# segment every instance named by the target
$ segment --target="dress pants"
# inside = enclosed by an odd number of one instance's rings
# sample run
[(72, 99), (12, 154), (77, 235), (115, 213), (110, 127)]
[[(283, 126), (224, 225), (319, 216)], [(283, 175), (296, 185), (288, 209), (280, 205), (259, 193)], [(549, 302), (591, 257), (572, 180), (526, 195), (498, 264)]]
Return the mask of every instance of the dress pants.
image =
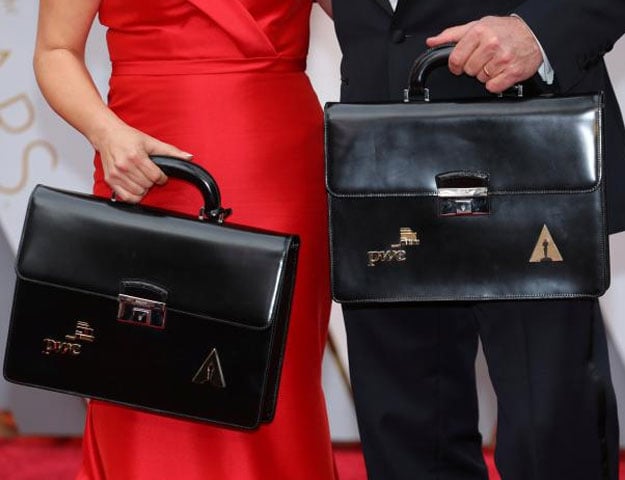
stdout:
[(498, 410), (495, 460), (503, 480), (618, 480), (618, 428), (615, 397), (610, 378), (606, 339), (598, 303), (594, 298), (561, 300), (399, 304), (344, 306), (352, 383), (369, 480), (484, 480), (488, 478), (482, 455), (475, 380), (475, 358), (480, 337), (497, 398)]

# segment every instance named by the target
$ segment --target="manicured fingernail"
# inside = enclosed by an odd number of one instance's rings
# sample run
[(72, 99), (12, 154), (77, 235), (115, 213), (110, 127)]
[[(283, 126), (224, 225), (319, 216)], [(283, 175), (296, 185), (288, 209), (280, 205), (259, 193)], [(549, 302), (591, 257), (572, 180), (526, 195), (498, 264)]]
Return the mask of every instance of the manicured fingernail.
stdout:
[(187, 152), (183, 152), (183, 156), (190, 159), (191, 158), (195, 157), (194, 156), (193, 154)]

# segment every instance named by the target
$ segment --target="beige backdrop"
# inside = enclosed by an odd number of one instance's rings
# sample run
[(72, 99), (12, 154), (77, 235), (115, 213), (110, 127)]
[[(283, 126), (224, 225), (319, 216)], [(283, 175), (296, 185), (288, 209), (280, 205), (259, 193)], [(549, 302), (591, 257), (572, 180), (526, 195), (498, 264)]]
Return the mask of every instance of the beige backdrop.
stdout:
[[(70, 189), (88, 191), (90, 186), (92, 151), (86, 141), (54, 115), (39, 94), (32, 74), (31, 59), (36, 22), (36, 2), (29, 0), (0, 0), (0, 162), (0, 227), (7, 241), (0, 243), (0, 258), (8, 258), (5, 268), (0, 261), (0, 285), (9, 285), (13, 279), (10, 265), (18, 243), (28, 195), (37, 182)], [(83, 413), (82, 404), (68, 397), (11, 386), (0, 380), (0, 409), (9, 407), (16, 411), (23, 430), (48, 433), (79, 432)], [(336, 346), (336, 355), (327, 354), (324, 366), (324, 379), (334, 438), (340, 440), (352, 440), (358, 437), (348, 388), (341, 373), (346, 371), (346, 350), (340, 309), (334, 306), (330, 329)], [(625, 325), (620, 319), (625, 311), (625, 233), (612, 238), (613, 281), (611, 290), (602, 300), (612, 346), (615, 382), (621, 406), (625, 405), (625, 382), (621, 358), (625, 358)], [(311, 49), (308, 70), (321, 102), (338, 100), (339, 73), (338, 68), (340, 57), (331, 22), (316, 6), (313, 11)], [(99, 27), (92, 32), (88, 52), (88, 62), (101, 92), (105, 94), (109, 67), (104, 45), (103, 29)], [(495, 403), (481, 356), (477, 365), (480, 380), (481, 428), (488, 442), (494, 427)], [(608, 57), (610, 68), (621, 103), (625, 107), (625, 42), (622, 41)], [(8, 301), (0, 311), (0, 345), (2, 345), (8, 314)], [(40, 409), (44, 405), (55, 409), (53, 414)]]

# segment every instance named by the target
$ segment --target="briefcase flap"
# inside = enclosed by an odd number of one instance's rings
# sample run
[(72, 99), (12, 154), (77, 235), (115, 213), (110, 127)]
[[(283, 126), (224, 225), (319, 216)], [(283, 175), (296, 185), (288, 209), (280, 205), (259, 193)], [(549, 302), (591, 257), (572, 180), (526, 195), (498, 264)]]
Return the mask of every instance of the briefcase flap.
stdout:
[(284, 236), (231, 225), (219, 225), (164, 211), (38, 186), (31, 196), (16, 269), (19, 278), (117, 299), (120, 294), (132, 297), (139, 291), (153, 291), (169, 309), (256, 329), (268, 328), (274, 320), (280, 303), (278, 286), (284, 274), (288, 256), (296, 254), (298, 239), (294, 236)]
[(399, 196), (435, 196), (441, 190), (436, 178), (451, 172), (484, 175), (489, 194), (587, 192), (597, 188), (601, 178), (600, 160), (601, 150), (600, 142), (602, 94), (588, 96), (517, 99), (494, 99), (470, 101), (393, 104), (328, 104), (325, 111), (326, 133), (327, 188), (330, 195), (338, 197)]

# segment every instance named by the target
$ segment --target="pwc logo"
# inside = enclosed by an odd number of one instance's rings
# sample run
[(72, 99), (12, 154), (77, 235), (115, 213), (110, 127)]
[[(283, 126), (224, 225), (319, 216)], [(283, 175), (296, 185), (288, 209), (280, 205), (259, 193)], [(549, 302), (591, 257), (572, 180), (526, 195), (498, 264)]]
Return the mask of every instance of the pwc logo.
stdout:
[(390, 249), (380, 250), (372, 250), (367, 252), (367, 264), (369, 267), (373, 267), (382, 262), (402, 262), (406, 261), (407, 256), (405, 247), (416, 246), (420, 245), (420, 240), (417, 235), (417, 233), (408, 227), (402, 227), (400, 230), (400, 239), (399, 243), (390, 245)]
[(73, 334), (67, 334), (63, 340), (48, 338), (43, 338), (43, 347), (42, 354), (49, 355), (53, 354), (74, 357), (81, 354), (83, 343), (93, 343), (95, 339), (94, 330), (87, 322), (82, 321), (78, 321), (75, 330)]

